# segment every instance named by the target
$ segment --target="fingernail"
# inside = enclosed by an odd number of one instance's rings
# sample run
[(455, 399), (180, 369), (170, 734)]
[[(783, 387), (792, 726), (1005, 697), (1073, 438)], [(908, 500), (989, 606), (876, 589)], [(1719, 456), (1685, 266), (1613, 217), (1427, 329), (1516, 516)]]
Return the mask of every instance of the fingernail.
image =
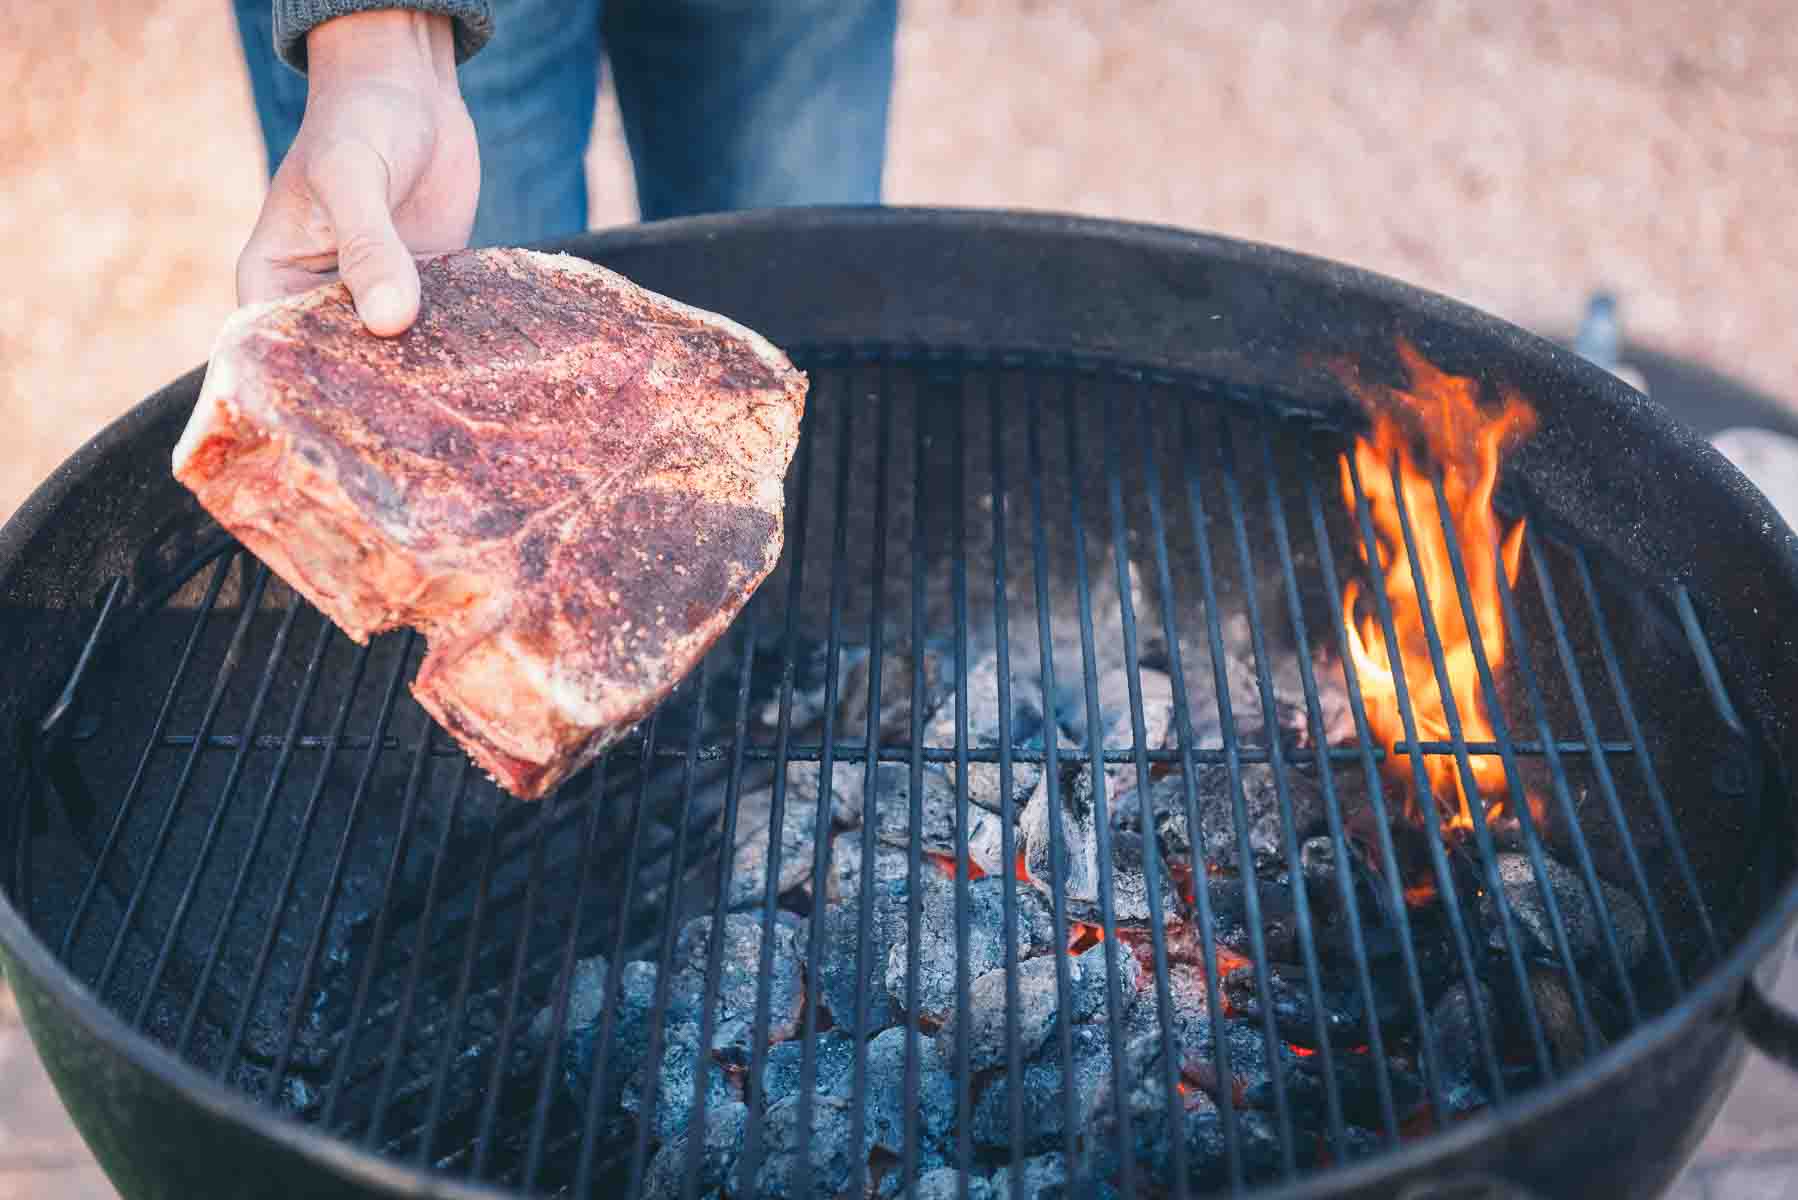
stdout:
[(369, 290), (361, 307), (364, 321), (370, 328), (378, 332), (394, 330), (403, 322), (405, 315), (405, 297), (403, 289), (393, 283), (380, 283)]

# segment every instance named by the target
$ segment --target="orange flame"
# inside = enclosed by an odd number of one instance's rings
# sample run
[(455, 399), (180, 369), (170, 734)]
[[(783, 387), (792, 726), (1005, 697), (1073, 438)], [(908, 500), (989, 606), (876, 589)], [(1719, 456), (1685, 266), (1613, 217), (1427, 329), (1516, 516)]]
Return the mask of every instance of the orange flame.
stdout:
[[(1373, 613), (1360, 613), (1361, 586), (1352, 579), (1344, 590), (1343, 617), (1373, 731), (1386, 744), (1405, 740), (1394, 672), (1402, 669), (1421, 741), (1449, 740), (1444, 693), (1434, 670), (1425, 631), (1428, 619), (1440, 638), (1451, 698), (1468, 742), (1494, 738), (1428, 469), (1412, 455), (1415, 442), (1442, 471), (1448, 521), (1461, 547), (1478, 635), (1490, 668), (1496, 673), (1506, 658), (1505, 634), (1492, 546), (1500, 545), (1507, 581), (1514, 582), (1520, 562), (1523, 521), (1504, 533), (1491, 503), (1502, 452), (1536, 427), (1534, 410), (1509, 391), (1496, 417), (1480, 410), (1478, 381), (1441, 372), (1401, 338), (1397, 351), (1410, 373), (1410, 389), (1381, 389), (1376, 397), (1357, 379), (1345, 378), (1374, 415), (1372, 432), (1354, 442), (1354, 462), (1376, 531), (1384, 589), (1390, 601), (1397, 646), (1388, 648), (1381, 623)], [(1431, 754), (1424, 759), (1432, 791), (1452, 830), (1472, 830), (1471, 806), (1454, 757)], [(1492, 817), (1502, 812), (1505, 778), (1502, 763), (1491, 755), (1472, 757), (1474, 783)], [(1401, 503), (1410, 523), (1429, 609), (1427, 618), (1401, 525)], [(1356, 493), (1346, 452), (1339, 463), (1343, 495), (1350, 512), (1356, 512)], [(1389, 758), (1387, 771), (1402, 783), (1408, 774), (1405, 764)], [(1399, 488), (1395, 491), (1391, 463), (1397, 459)], [(1356, 542), (1367, 567), (1364, 543)]]
[(1426, 881), (1403, 888), (1403, 895), (1405, 903), (1410, 907), (1422, 907), (1434, 902), (1438, 894), (1435, 884), (1431, 881)]
[(1068, 951), (1073, 954), (1079, 954), (1104, 940), (1104, 931), (1101, 925), (1073, 920), (1070, 924)]
[[(956, 855), (931, 851), (923, 851), (923, 857), (934, 864), (946, 877), (954, 878), (958, 873), (958, 860)], [(969, 860), (969, 879), (983, 878), (987, 873), (979, 864)]]

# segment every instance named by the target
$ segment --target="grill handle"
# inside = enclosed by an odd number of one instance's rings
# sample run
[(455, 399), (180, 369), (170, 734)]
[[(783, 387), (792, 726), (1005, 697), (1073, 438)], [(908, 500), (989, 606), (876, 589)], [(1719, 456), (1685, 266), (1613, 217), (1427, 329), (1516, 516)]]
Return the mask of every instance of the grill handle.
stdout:
[(1751, 1044), (1758, 1050), (1787, 1068), (1798, 1072), (1798, 1016), (1774, 1004), (1751, 975), (1744, 984), (1736, 1015), (1737, 1023)]

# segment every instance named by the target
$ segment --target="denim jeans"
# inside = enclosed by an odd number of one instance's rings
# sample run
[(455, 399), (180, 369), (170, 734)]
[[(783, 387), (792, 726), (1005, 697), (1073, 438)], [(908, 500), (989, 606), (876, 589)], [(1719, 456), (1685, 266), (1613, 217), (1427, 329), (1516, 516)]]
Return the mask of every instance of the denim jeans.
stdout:
[[(472, 244), (526, 244), (586, 229), (588, 204), (583, 160), (591, 134), (602, 49), (613, 73), (644, 219), (773, 205), (878, 203), (884, 162), (898, 0), (494, 0), (495, 35), (460, 71), (462, 90), (477, 129), (482, 163), (481, 191)], [(271, 174), (298, 133), (307, 81), (274, 57), (269, 0), (235, 0), (235, 8)]]

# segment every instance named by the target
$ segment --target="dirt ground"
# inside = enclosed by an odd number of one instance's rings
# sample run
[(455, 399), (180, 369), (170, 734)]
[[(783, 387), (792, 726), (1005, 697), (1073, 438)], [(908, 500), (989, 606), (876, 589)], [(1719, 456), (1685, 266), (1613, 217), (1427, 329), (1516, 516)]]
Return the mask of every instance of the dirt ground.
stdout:
[[(1064, 209), (1222, 231), (1351, 261), (1447, 292), (1544, 331), (1569, 329), (1591, 287), (1616, 288), (1630, 333), (1660, 348), (1696, 356), (1797, 402), (1792, 205), (1798, 194), (1798, 28), (1782, 0), (1701, 3), (1547, 0), (1494, 5), (1403, 0), (1306, 0), (1284, 5), (1087, 0), (906, 0), (888, 182), (890, 201)], [(0, 516), (106, 420), (204, 358), (213, 332), (232, 304), (232, 262), (260, 202), (262, 156), (224, 0), (0, 0), (0, 77), (14, 82), (0, 137), (0, 271), (14, 282), (0, 294)], [(591, 162), (597, 226), (635, 215), (616, 118), (605, 106)]]
[[(1633, 339), (1708, 362), (1798, 406), (1793, 204), (1798, 198), (1798, 29), (1784, 0), (1743, 0), (1730, 6), (1670, 0), (1517, 0), (1504, 4), (1415, 0), (1298, 0), (1274, 7), (1244, 0), (906, 0), (888, 182), (890, 201), (1070, 210), (1213, 230), (1358, 263), (1451, 294), (1547, 333), (1568, 331), (1593, 287), (1614, 288)], [(261, 200), (262, 156), (225, 0), (0, 0), (0, 79), (11, 80), (0, 144), (0, 332), (0, 517), (103, 423), (202, 359), (232, 302), (232, 263)], [(0, 1197), (112, 1194), (56, 1104), (0, 983)], [(1683, 1198), (1789, 1194), (1797, 1163), (1790, 1082), (1759, 1058), (1678, 1194)], [(635, 213), (615, 114), (604, 99), (591, 163), (597, 226), (629, 221)]]

